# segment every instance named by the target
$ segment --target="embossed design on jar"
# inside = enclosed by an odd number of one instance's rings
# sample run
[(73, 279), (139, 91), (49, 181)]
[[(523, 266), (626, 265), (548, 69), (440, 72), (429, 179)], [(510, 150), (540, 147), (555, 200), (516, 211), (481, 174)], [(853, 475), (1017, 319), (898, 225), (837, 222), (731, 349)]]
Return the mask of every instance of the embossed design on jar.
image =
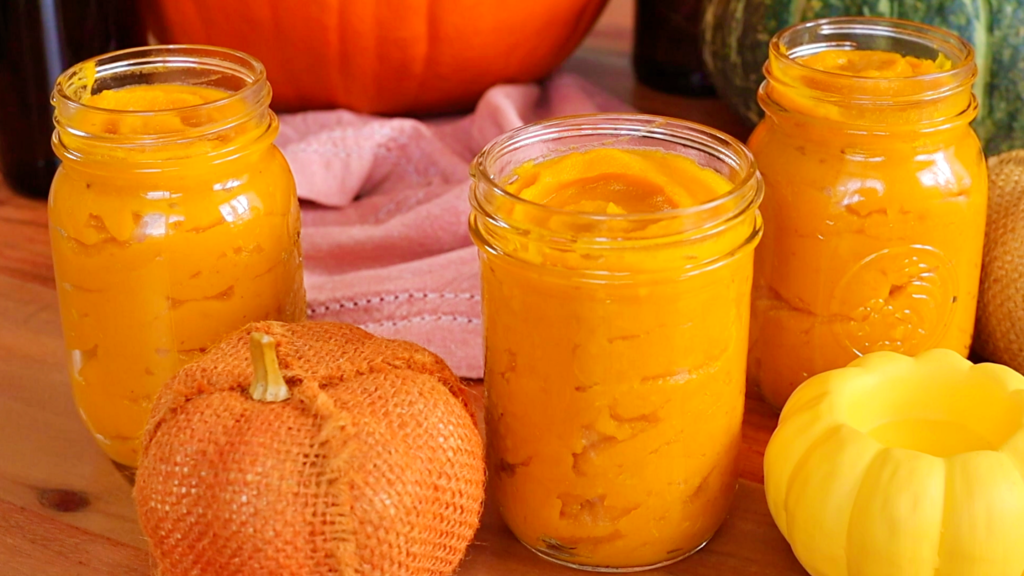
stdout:
[(860, 355), (883, 350), (913, 355), (927, 349), (939, 341), (950, 325), (956, 306), (958, 283), (954, 267), (942, 253), (931, 247), (918, 245), (883, 249), (863, 260), (849, 271), (839, 284), (832, 301), (832, 315), (842, 319), (834, 325), (838, 337)]

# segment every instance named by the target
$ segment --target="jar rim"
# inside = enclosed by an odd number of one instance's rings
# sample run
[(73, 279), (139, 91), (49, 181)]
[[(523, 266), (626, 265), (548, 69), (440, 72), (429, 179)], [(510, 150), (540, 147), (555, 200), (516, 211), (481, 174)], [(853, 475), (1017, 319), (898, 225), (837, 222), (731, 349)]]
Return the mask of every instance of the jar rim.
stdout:
[[(662, 116), (641, 113), (624, 112), (620, 113), (593, 113), (558, 117), (527, 124), (504, 133), (488, 143), (474, 159), (470, 167), (471, 177), (514, 206), (525, 206), (544, 214), (567, 216), (595, 221), (616, 222), (642, 222), (648, 220), (664, 220), (708, 212), (749, 195), (749, 202), (743, 202), (736, 212), (741, 212), (751, 206), (756, 207), (760, 200), (760, 186), (755, 186), (760, 178), (753, 155), (739, 140), (719, 130), (694, 122)], [(740, 177), (733, 182), (729, 191), (708, 201), (692, 206), (660, 211), (617, 214), (591, 213), (553, 207), (526, 199), (507, 190), (489, 168), (489, 163), (504, 154), (531, 143), (584, 134), (657, 139), (689, 144), (696, 141), (720, 153), (715, 158), (728, 164), (740, 173)], [(720, 220), (726, 220), (735, 214), (731, 213)], [(586, 149), (600, 148), (606, 146), (593, 146)]]
[[(941, 28), (923, 23), (900, 19), (868, 16), (843, 16), (821, 18), (795, 24), (778, 32), (769, 43), (769, 60), (765, 65), (765, 76), (772, 79), (771, 63), (773, 59), (790, 66), (794, 66), (804, 74), (811, 74), (847, 83), (852, 86), (872, 86), (882, 82), (919, 83), (923, 88), (916, 97), (939, 98), (971, 85), (977, 73), (974, 46), (957, 34)], [(866, 35), (910, 39), (923, 43), (928, 40), (940, 53), (947, 55), (953, 63), (949, 69), (920, 75), (905, 77), (866, 77), (815, 68), (802, 62), (802, 57), (838, 47), (847, 50), (858, 49), (851, 41), (839, 41), (835, 43), (817, 42), (795, 47), (787, 46), (786, 41), (798, 35), (812, 30), (824, 35), (857, 33)], [(893, 96), (875, 96), (860, 94), (856, 99), (867, 101), (892, 101)], [(946, 78), (955, 78), (938, 90), (926, 90), (925, 86)]]
[[(180, 162), (201, 154), (213, 162), (233, 158), (245, 151), (261, 149), (272, 142), (278, 131), (276, 116), (269, 109), (272, 92), (264, 66), (253, 56), (231, 49), (204, 45), (170, 44), (131, 48), (96, 56), (72, 66), (58, 77), (51, 98), (55, 111), (53, 117), (55, 129), (51, 141), (55, 153), (64, 161), (86, 161), (91, 169), (103, 169), (109, 165), (117, 165), (121, 171), (128, 166), (137, 171), (174, 169)], [(225, 92), (223, 96), (207, 102), (154, 110), (126, 110), (95, 106), (82, 102), (96, 91), (98, 82), (104, 83), (99, 90), (170, 84), (211, 88)], [(123, 133), (107, 130), (110, 123), (135, 122), (138, 129)], [(211, 145), (193, 146), (201, 141)], [(170, 131), (163, 126), (175, 126)]]
[[(684, 120), (636, 113), (598, 113), (555, 118), (523, 126), (508, 132), (489, 143), (471, 163), (469, 234), (480, 249), (526, 266), (538, 265), (522, 250), (509, 248), (520, 241), (558, 255), (569, 250), (592, 255), (583, 267), (554, 267), (578, 280), (601, 282), (633, 282), (642, 277), (677, 278), (722, 265), (757, 245), (764, 227), (757, 209), (765, 189), (753, 155), (740, 141), (712, 128)], [(690, 158), (703, 168), (716, 171), (733, 185), (727, 192), (701, 204), (669, 210), (618, 214), (591, 213), (550, 206), (523, 198), (507, 190), (503, 184), (523, 162), (540, 161), (583, 151), (611, 148), (639, 150), (653, 149)], [(672, 257), (648, 269), (624, 266), (623, 256), (634, 250), (649, 250)], [(729, 240), (713, 249), (691, 251), (718, 238)], [(614, 253), (621, 256), (605, 260)]]
[[(221, 106), (230, 101), (245, 99), (266, 84), (266, 70), (261, 61), (250, 55), (240, 51), (223, 47), (199, 44), (164, 44), (129, 48), (99, 55), (77, 63), (60, 74), (57, 78), (50, 102), (55, 106), (66, 106), (70, 111), (85, 110), (92, 114), (115, 114), (119, 116), (144, 117), (186, 111), (199, 111)], [(67, 88), (73, 78), (87, 67), (94, 66), (93, 78), (101, 77), (101, 71), (113, 74), (135, 66), (144, 65), (155, 60), (199, 59), (232, 64), (225, 56), (231, 57), (234, 61), (233, 71), (242, 72), (249, 66), (248, 77), (237, 73), (248, 82), (242, 89), (229, 93), (223, 98), (183, 107), (157, 110), (122, 110), (89, 105), (68, 93)]]

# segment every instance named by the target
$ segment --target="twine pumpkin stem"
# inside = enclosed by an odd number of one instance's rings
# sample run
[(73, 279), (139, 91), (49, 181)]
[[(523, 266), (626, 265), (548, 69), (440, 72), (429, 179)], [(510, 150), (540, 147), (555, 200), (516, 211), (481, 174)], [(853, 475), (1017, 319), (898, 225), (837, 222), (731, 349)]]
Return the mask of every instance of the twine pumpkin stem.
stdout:
[(254, 332), (250, 335), (250, 350), (254, 373), (254, 377), (249, 389), (249, 394), (255, 401), (278, 402), (288, 399), (291, 395), (290, 391), (281, 373), (276, 352), (276, 344), (273, 338), (264, 333)]

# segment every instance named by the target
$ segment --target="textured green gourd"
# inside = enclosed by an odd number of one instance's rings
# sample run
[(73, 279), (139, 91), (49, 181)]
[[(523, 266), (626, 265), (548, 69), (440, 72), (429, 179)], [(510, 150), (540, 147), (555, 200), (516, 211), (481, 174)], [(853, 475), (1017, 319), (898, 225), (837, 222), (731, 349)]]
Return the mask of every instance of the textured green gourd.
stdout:
[(755, 95), (764, 78), (762, 68), (768, 56), (768, 44), (775, 33), (792, 24), (818, 18), (838, 16), (876, 16), (918, 21), (949, 30), (960, 35), (974, 46), (980, 73), (974, 88), (982, 106), (974, 126), (986, 144), (986, 151), (989, 155), (1024, 146), (1024, 0), (708, 0), (704, 18), (703, 53), (710, 76), (718, 92), (735, 111), (752, 123), (758, 122), (762, 114)]

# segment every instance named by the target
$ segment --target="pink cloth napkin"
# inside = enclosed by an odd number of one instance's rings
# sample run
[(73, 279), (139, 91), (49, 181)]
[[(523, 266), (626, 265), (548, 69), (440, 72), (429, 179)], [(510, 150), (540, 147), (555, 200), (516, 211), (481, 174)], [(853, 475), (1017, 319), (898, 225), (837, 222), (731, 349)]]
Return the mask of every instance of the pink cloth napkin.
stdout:
[(470, 115), (429, 120), (378, 117), (341, 110), (307, 112), (282, 116), (278, 143), (291, 165), (302, 201), (304, 265), (310, 319), (349, 322), (381, 336), (414, 341), (442, 356), (458, 375), (475, 379), (483, 375), (483, 349), (477, 252), (468, 233), (469, 162), (488, 142), (510, 129), (545, 118), (582, 113), (629, 110), (626, 106), (575, 76), (559, 72), (543, 84), (501, 85), (486, 92)]

